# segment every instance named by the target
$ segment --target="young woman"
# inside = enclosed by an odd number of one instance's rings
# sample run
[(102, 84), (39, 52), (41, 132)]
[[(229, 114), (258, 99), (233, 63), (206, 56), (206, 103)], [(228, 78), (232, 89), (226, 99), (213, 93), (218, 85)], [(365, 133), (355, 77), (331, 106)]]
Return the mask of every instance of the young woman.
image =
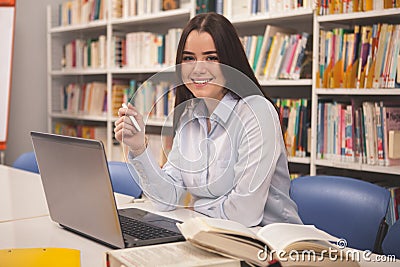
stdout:
[(160, 168), (147, 146), (144, 131), (137, 131), (127, 116), (134, 116), (144, 130), (143, 118), (131, 104), (126, 108), (120, 108), (114, 131), (117, 140), (129, 146), (129, 160), (139, 177), (138, 183), (148, 197), (152, 199), (160, 209), (167, 210), (183, 205), (184, 197), (188, 191), (192, 197), (192, 208), (196, 211), (212, 217), (234, 220), (248, 226), (264, 225), (275, 222), (302, 223), (297, 213), (297, 206), (289, 197), (290, 181), (285, 147), (280, 126), (278, 114), (273, 103), (262, 95), (260, 86), (249, 64), (235, 28), (224, 16), (213, 13), (206, 13), (195, 16), (184, 29), (178, 46), (176, 62), (178, 73), (182, 83), (176, 90), (174, 117), (174, 141), (166, 164)]

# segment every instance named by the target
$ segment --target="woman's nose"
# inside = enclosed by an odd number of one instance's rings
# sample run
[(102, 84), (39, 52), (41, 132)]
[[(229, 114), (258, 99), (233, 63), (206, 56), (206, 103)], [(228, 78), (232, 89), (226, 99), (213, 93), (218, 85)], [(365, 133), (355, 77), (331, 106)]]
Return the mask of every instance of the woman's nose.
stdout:
[(200, 74), (205, 74), (207, 71), (206, 62), (204, 61), (196, 61), (194, 65), (193, 72), (193, 73)]

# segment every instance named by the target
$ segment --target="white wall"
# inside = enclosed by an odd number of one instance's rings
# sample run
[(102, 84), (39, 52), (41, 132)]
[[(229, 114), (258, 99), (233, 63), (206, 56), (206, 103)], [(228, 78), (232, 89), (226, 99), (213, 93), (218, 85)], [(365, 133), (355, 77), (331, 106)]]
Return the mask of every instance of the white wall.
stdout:
[(13, 66), (12, 73), (12, 83), (8, 129), (8, 135), (7, 148), (5, 152), (5, 161), (6, 165), (10, 165), (21, 153), (33, 150), (29, 135), (30, 130), (47, 131), (47, 95), (46, 91), (47, 77), (46, 26), (46, 6), (49, 4), (55, 5), (63, 0), (16, 0), (16, 16), (14, 42)]

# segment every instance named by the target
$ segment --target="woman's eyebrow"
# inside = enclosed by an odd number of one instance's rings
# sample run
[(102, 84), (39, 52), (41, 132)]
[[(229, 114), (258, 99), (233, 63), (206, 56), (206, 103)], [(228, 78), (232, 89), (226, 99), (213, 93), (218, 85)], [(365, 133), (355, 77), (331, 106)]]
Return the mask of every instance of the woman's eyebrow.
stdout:
[[(216, 51), (206, 51), (201, 53), (204, 55), (214, 54), (218, 54), (217, 53)], [(187, 54), (194, 55), (196, 54), (193, 52), (187, 51), (183, 51), (183, 54)]]
[(202, 53), (203, 55), (216, 54), (218, 53), (215, 51), (206, 51)]

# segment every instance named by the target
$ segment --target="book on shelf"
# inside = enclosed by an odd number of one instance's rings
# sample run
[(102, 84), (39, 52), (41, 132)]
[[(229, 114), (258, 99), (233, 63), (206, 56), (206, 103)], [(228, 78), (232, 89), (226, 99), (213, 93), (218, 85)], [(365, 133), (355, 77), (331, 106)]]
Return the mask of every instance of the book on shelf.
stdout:
[(390, 159), (399, 160), (400, 158), (400, 130), (395, 131), (393, 130), (392, 130), (388, 132), (388, 147), (389, 145), (388, 154), (389, 154), (388, 157)]
[(389, 226), (393, 225), (396, 221), (400, 219), (399, 217), (400, 213), (400, 187), (390, 187), (388, 189), (390, 193), (390, 197), (387, 214), (386, 216), (386, 220)]
[[(312, 225), (303, 225), (283, 223), (275, 223), (267, 225), (255, 232), (235, 221), (221, 219), (200, 217), (195, 217), (177, 225), (184, 237), (193, 245), (206, 250), (236, 259), (240, 259), (253, 265), (262, 266), (268, 265), (268, 261), (275, 260), (280, 260), (282, 266), (360, 266), (351, 257), (347, 260), (340, 258), (340, 249), (333, 242), (337, 242), (339, 239), (319, 229)], [(314, 254), (319, 260), (309, 260), (299, 257), (296, 259), (291, 258), (287, 255), (301, 255), (302, 252)], [(338, 257), (335, 262), (328, 258), (328, 251), (333, 252)]]
[(385, 159), (385, 165), (388, 166), (396, 165), (400, 165), (400, 158), (395, 157), (391, 157), (388, 155), (393, 154), (392, 156), (398, 153), (399, 146), (390, 148), (391, 142), (393, 146), (396, 144), (395, 139), (395, 133), (400, 131), (400, 106), (384, 106), (383, 109), (383, 126), (385, 137), (387, 141), (387, 147)]
[[(178, 9), (180, 6), (180, 0), (162, 0), (162, 10), (167, 11), (165, 10), (169, 10)], [(157, 2), (161, 2), (159, 1), (155, 1), (153, 0), (153, 3)]]
[(150, 266), (192, 266), (235, 267), (240, 267), (241, 265), (240, 260), (226, 257), (200, 249), (192, 245), (188, 242), (173, 242), (175, 243), (170, 243), (147, 246), (107, 251), (106, 254), (107, 267), (119, 267), (123, 266), (127, 267)]
[(216, 0), (196, 0), (195, 7), (196, 14), (211, 12), (215, 12), (216, 10)]
[(250, 0), (241, 1), (236, 4), (233, 3), (233, 0), (232, 1), (231, 7), (232, 6), (231, 10), (231, 14), (230, 14), (232, 18), (242, 18), (242, 17), (246, 18), (251, 15), (251, 9), (252, 11), (251, 4), (252, 1)]
[(364, 124), (366, 144), (366, 146), (367, 164), (374, 165), (376, 165), (378, 162), (377, 138), (376, 129), (376, 117), (374, 116), (375, 112), (374, 111), (374, 104), (371, 102), (363, 102), (363, 104)]

